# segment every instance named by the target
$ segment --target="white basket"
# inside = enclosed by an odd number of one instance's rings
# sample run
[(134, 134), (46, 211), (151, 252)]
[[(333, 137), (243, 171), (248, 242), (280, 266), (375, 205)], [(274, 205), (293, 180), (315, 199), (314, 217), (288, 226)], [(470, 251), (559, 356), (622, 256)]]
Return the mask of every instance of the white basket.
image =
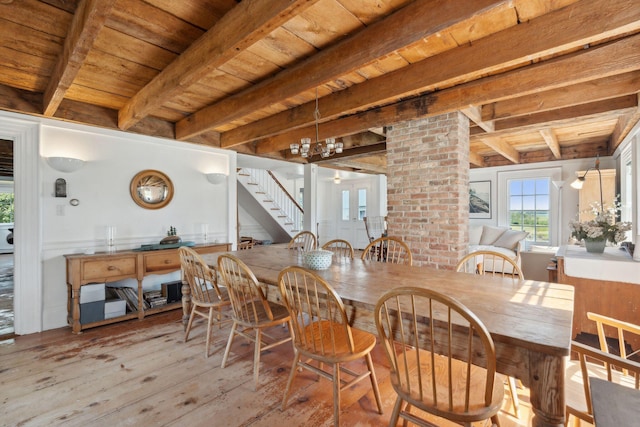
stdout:
[(312, 250), (304, 253), (304, 263), (309, 269), (316, 270), (323, 270), (328, 268), (331, 264), (332, 260), (333, 252), (326, 250)]

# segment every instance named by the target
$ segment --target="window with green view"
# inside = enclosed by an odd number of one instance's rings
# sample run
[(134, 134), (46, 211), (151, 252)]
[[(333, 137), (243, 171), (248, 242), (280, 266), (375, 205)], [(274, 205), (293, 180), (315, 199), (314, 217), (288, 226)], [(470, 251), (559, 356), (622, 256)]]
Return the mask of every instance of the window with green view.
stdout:
[(550, 244), (550, 178), (540, 178), (538, 179), (512, 179), (508, 181), (509, 195), (509, 207), (508, 212), (510, 229), (527, 231), (529, 234), (526, 240), (540, 244)]

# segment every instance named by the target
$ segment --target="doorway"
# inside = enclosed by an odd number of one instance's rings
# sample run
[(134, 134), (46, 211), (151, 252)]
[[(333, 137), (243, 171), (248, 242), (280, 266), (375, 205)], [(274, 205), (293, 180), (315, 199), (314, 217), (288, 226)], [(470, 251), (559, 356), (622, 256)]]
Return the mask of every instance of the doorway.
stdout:
[(366, 184), (356, 184), (342, 183), (339, 188), (339, 205), (338, 220), (338, 238), (349, 241), (355, 249), (364, 249), (369, 242), (367, 236), (363, 218), (367, 215), (367, 201), (370, 191), (370, 185)]
[(0, 144), (0, 340), (14, 337), (14, 267), (13, 244), (14, 219), (13, 144), (13, 140), (1, 139)]

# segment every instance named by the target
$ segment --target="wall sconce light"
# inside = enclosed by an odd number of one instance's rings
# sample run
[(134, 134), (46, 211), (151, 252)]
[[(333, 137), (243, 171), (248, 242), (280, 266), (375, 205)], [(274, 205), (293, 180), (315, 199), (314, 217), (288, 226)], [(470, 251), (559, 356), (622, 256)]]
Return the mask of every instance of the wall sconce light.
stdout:
[(339, 174), (336, 174), (334, 178), (334, 180), (333, 178), (335, 184), (340, 184), (341, 182), (341, 176), (340, 178)]
[(83, 166), (85, 162), (81, 159), (66, 157), (47, 157), (46, 159), (48, 164), (54, 169), (60, 172), (70, 173), (79, 170)]
[(222, 173), (207, 173), (206, 176), (207, 180), (211, 183), (215, 185), (221, 184), (225, 181), (226, 177), (226, 175)]
[(595, 166), (591, 168), (588, 168), (582, 176), (577, 178), (574, 182), (571, 183), (571, 187), (578, 190), (582, 189), (584, 184), (586, 175), (592, 170), (596, 170), (599, 175), (599, 180), (600, 202), (600, 210), (602, 214), (604, 210), (603, 200), (602, 179), (600, 168), (599, 155), (595, 162)]

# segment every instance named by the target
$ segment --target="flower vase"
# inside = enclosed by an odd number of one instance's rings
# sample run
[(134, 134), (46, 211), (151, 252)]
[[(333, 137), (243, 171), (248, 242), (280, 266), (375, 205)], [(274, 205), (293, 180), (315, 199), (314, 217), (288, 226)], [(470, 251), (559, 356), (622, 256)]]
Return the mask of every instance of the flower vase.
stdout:
[(606, 240), (589, 240), (585, 239), (584, 241), (587, 252), (594, 253), (603, 253), (606, 245)]

